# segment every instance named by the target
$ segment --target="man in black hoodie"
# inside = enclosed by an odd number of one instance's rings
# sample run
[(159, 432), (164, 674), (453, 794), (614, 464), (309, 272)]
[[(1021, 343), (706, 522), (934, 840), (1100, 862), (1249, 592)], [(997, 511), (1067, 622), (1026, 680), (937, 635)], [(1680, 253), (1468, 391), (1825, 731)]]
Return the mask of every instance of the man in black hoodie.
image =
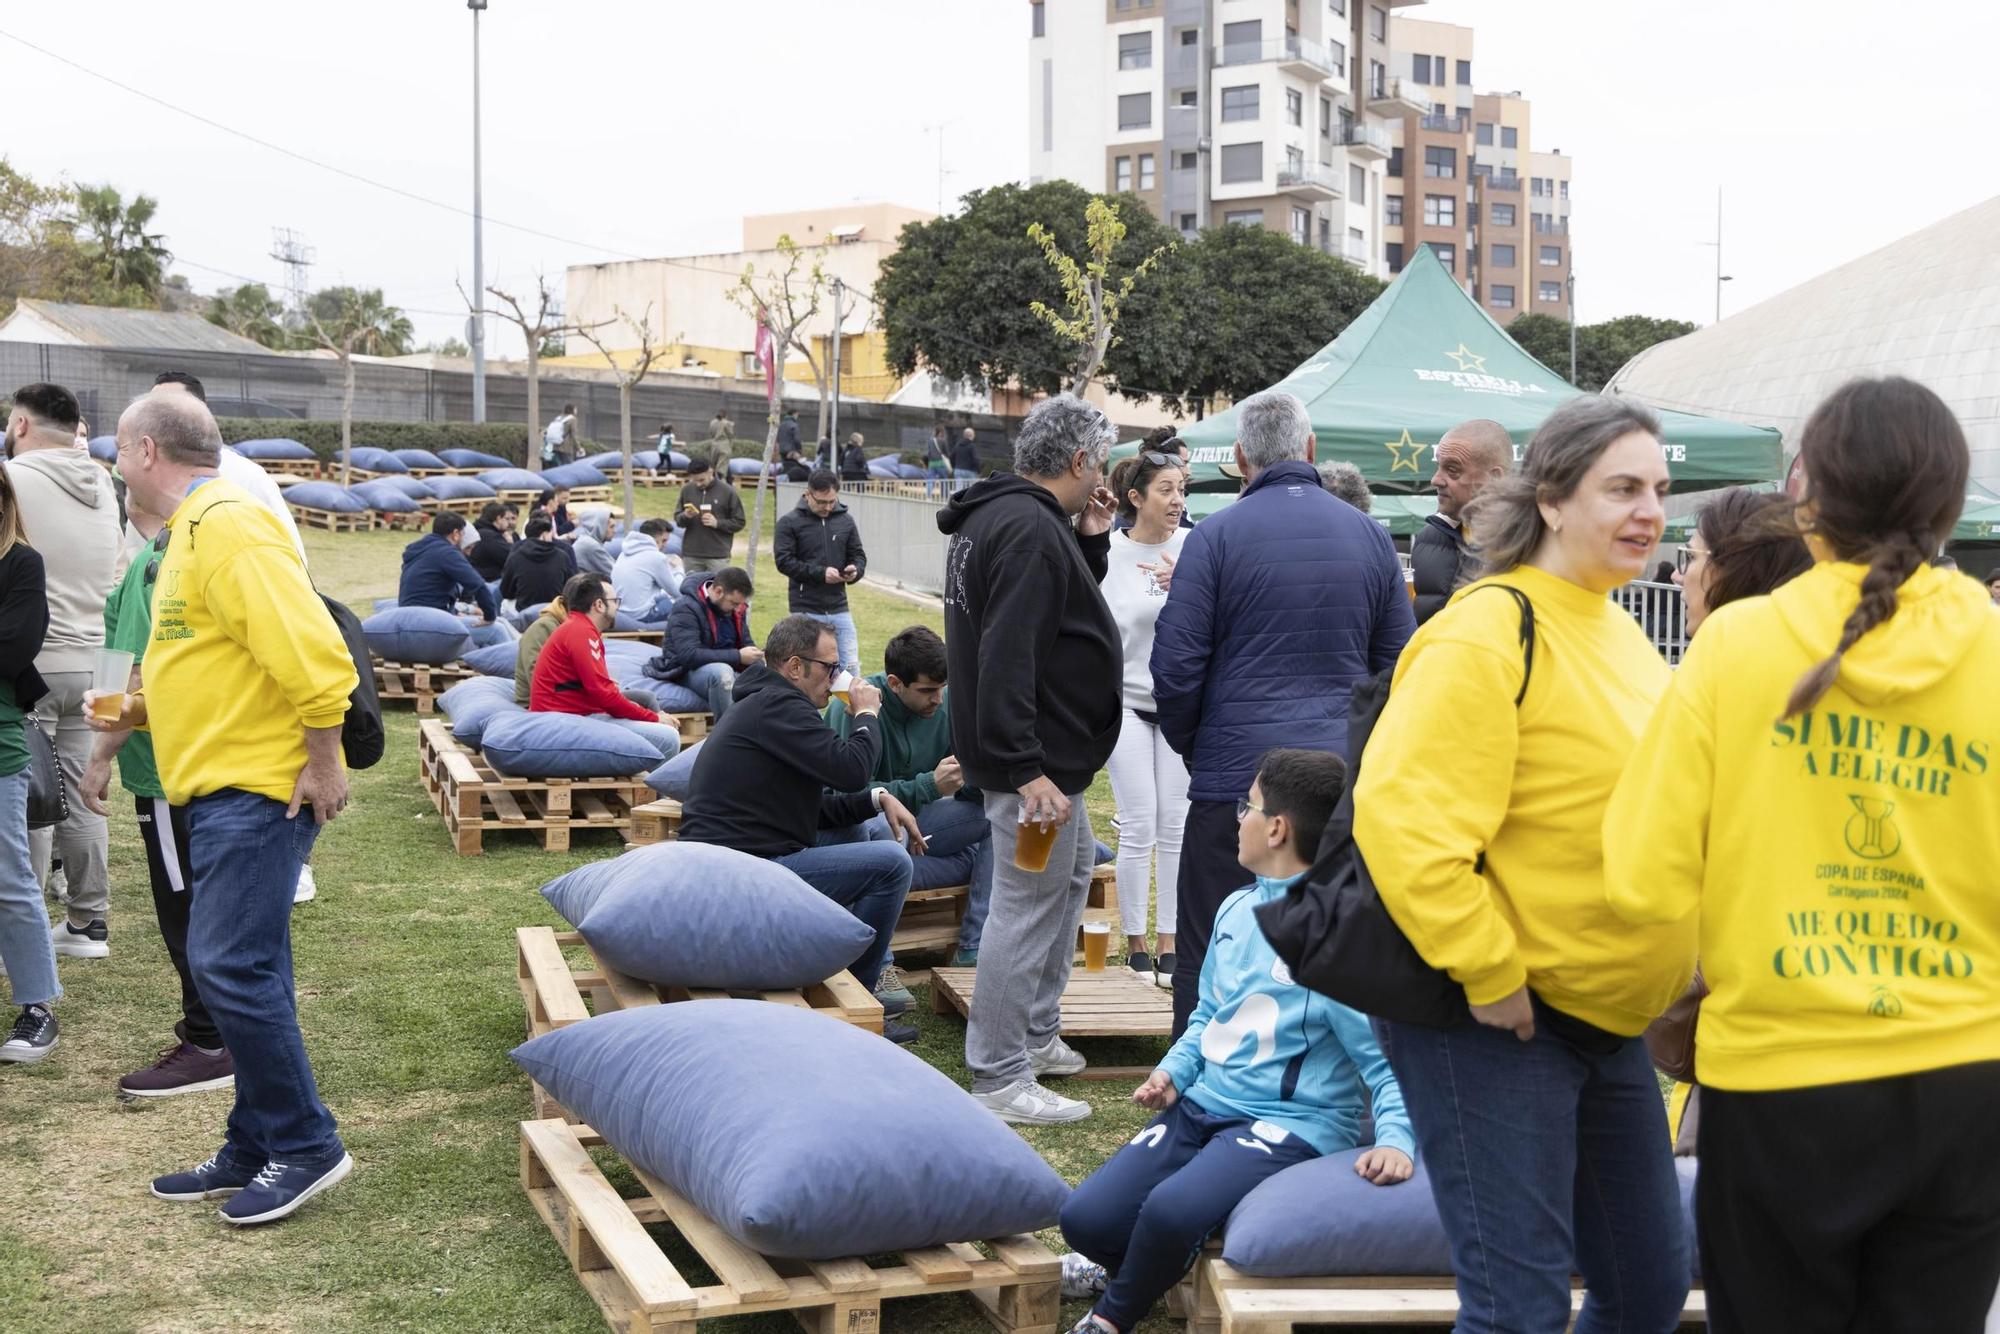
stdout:
[(500, 580), (515, 544), (513, 532), (518, 508), (512, 504), (495, 501), (484, 505), (474, 527), (479, 537), (466, 555), (476, 572), (489, 583)]
[[(1114, 499), (1102, 480), (1115, 429), (1100, 410), (1067, 394), (1040, 403), (1028, 416), (1015, 445), (1015, 475), (998, 475), (960, 490), (937, 517), (948, 539), (944, 592), (953, 745), (967, 783), (984, 791), (996, 862), (989, 920), (983, 938), (965, 1048), (975, 1097), (1004, 1120), (1035, 1125), (1081, 1120), (1091, 1107), (1045, 1089), (1038, 1077), (1081, 1073), (1085, 1063), (1059, 1036), (1061, 1005), (1097, 848), (1081, 796), (1107, 760), (1118, 736), (1123, 662), (1119, 630), (1097, 586), (1106, 569)], [(1029, 823), (1056, 828), (1044, 871), (1027, 871), (1015, 865), (1017, 832)]]
[[(834, 632), (809, 617), (794, 614), (779, 621), (767, 637), (762, 661), (747, 666), (737, 677), (732, 706), (705, 739), (695, 762), (678, 836), (681, 841), (720, 845), (782, 864), (876, 932), (874, 943), (849, 967), (856, 979), (873, 993), (882, 979), (892, 937), (913, 876), (910, 855), (925, 846), (916, 818), (895, 797), (869, 786), (881, 745), (879, 721), (880, 690), (860, 679), (850, 689), (852, 728), (845, 738), (823, 719), (836, 669)], [(857, 827), (881, 812), (898, 841), (860, 841)], [(898, 1042), (914, 1042), (917, 1030), (904, 1024), (885, 1024), (885, 1035)], [(886, 1014), (900, 1013), (910, 1003), (906, 989), (893, 998), (883, 995)]]
[(794, 509), (777, 519), (772, 556), (779, 572), (788, 577), (789, 612), (811, 616), (837, 631), (839, 665), (851, 675), (859, 675), (861, 668), (857, 629), (849, 608), (846, 586), (864, 577), (868, 560), (855, 520), (839, 497), (840, 481), (831, 472), (816, 470), (807, 481), (807, 492)]
[(568, 544), (553, 540), (553, 522), (545, 515), (538, 515), (529, 521), (525, 531), (525, 540), (517, 544), (507, 560), (501, 579), (500, 597), (512, 600), (517, 610), (543, 605), (560, 594), (569, 577), (577, 572), (572, 551)]

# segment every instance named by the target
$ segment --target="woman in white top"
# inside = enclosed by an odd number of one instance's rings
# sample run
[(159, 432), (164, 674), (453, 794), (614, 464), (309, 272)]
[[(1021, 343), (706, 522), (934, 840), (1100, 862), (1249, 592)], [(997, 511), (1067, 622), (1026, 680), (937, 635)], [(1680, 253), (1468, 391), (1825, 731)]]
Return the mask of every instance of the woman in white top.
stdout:
[[(1178, 876), (1189, 779), (1185, 763), (1162, 736), (1156, 716), (1150, 662), (1157, 618), (1169, 592), (1174, 566), (1188, 532), (1179, 526), (1186, 505), (1187, 471), (1178, 455), (1144, 452), (1119, 464), (1111, 478), (1123, 525), (1112, 534), (1108, 566), (1100, 588), (1121, 632), (1123, 664), (1121, 732), (1108, 764), (1117, 810), (1118, 839), (1116, 873), (1121, 922), (1127, 941), (1130, 967), (1168, 989), (1172, 984)], [(1149, 891), (1157, 874), (1157, 950), (1146, 950)]]

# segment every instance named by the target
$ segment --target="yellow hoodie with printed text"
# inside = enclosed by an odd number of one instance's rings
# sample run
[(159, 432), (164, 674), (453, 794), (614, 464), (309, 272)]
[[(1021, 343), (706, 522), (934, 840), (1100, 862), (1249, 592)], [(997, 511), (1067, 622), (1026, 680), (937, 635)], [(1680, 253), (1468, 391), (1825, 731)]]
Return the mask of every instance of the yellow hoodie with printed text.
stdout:
[(1738, 1091), (1775, 1090), (1879, 1078), (2000, 1058), (2000, 717), (2000, 612), (1971, 578), (1925, 567), (1903, 584), (1894, 616), (1846, 652), (1834, 687), (1805, 713), (1780, 719), (1794, 682), (1830, 652), (1859, 596), (1862, 566), (1826, 562), (1775, 592), (1720, 608), (1702, 627), (1614, 794), (1604, 825), (1607, 897), (1614, 912), (1635, 925), (1698, 919), (1703, 973), (1710, 989), (1697, 1029), (1696, 1073), (1701, 1083)]

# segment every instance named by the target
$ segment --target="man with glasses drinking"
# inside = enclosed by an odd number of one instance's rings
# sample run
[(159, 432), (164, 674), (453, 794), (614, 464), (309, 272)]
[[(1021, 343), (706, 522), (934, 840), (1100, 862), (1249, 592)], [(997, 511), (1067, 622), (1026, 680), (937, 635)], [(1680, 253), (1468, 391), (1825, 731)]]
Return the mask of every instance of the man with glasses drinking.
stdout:
[(658, 749), (662, 761), (673, 758), (681, 746), (677, 727), (662, 722), (658, 713), (627, 698), (608, 674), (601, 634), (613, 626), (620, 601), (598, 575), (585, 573), (572, 576), (561, 594), (568, 613), (564, 623), (552, 632), (536, 660), (530, 686), (529, 711), (563, 713), (604, 718), (637, 734)]

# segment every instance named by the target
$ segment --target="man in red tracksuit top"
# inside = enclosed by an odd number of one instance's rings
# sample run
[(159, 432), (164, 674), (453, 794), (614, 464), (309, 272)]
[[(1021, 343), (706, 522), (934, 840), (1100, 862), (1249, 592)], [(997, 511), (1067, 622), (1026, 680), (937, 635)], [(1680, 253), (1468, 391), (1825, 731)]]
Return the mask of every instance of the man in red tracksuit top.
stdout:
[(662, 761), (677, 755), (680, 745), (678, 728), (662, 722), (658, 713), (628, 700), (606, 670), (602, 632), (613, 626), (619, 601), (600, 576), (586, 573), (573, 576), (563, 588), (564, 605), (570, 610), (566, 620), (550, 636), (536, 660), (531, 680), (529, 709), (533, 712), (563, 713), (604, 718), (643, 737), (659, 751)]

